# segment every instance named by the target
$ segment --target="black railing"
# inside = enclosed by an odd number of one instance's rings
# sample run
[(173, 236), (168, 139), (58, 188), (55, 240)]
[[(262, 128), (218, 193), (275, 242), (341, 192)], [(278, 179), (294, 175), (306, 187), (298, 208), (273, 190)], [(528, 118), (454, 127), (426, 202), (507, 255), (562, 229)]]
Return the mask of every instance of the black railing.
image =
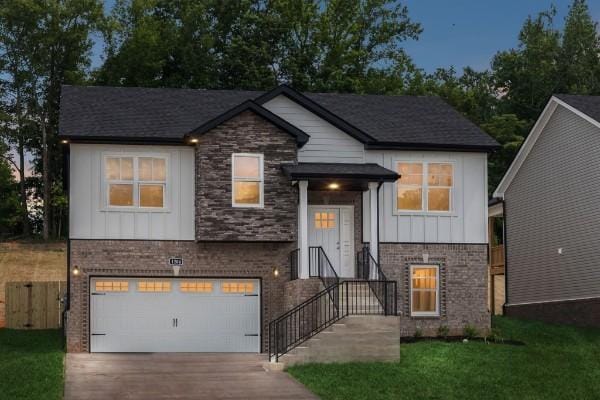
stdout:
[[(269, 324), (269, 357), (271, 361), (277, 362), (281, 356), (348, 315), (397, 315), (397, 304), (396, 299), (397, 287), (395, 281), (338, 281), (282, 315)], [(373, 290), (373, 286), (386, 295), (382, 297), (383, 303)]]
[(290, 254), (290, 280), (294, 280), (298, 279), (298, 269), (299, 261), (300, 249), (294, 249)]
[(363, 249), (357, 253), (356, 272), (356, 276), (358, 279), (371, 280), (379, 280), (386, 281), (388, 280), (377, 262), (373, 257), (370, 252), (368, 247), (364, 247)]
[(321, 280), (325, 288), (327, 288), (339, 282), (339, 278), (336, 272), (322, 247), (320, 246), (311, 246), (309, 249), (309, 277), (319, 277)]

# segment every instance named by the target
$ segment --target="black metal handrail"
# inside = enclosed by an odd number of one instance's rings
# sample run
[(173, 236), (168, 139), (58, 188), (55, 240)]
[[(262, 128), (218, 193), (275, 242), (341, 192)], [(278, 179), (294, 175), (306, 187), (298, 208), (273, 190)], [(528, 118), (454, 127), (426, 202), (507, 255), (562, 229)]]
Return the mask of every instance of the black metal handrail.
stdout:
[[(269, 324), (269, 360), (277, 362), (281, 356), (348, 315), (397, 315), (397, 286), (395, 281), (338, 281), (292, 309), (283, 314)], [(386, 294), (380, 299), (372, 288)]]
[(299, 259), (300, 249), (298, 248), (296, 249), (291, 251), (290, 254), (290, 280), (294, 280), (298, 279), (298, 271)]
[(325, 288), (327, 288), (339, 282), (339, 278), (329, 259), (321, 246), (311, 246), (309, 249), (309, 277), (319, 277), (321, 280)]
[(357, 253), (356, 273), (357, 279), (372, 280), (381, 280), (386, 281), (388, 280), (377, 262), (371, 254), (368, 247), (364, 247), (363, 249)]

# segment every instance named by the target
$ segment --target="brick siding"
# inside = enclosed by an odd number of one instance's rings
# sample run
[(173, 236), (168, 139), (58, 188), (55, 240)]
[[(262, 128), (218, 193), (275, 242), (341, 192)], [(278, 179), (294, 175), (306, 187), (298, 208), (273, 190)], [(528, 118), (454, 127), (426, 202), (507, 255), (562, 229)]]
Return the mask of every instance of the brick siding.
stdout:
[[(475, 244), (417, 244), (381, 243), (380, 248), (380, 260), (382, 269), (388, 278), (398, 282), (398, 310), (401, 314), (401, 327), (403, 336), (412, 336), (418, 328), (427, 336), (435, 336), (440, 325), (447, 326), (452, 334), (461, 335), (466, 325), (471, 325), (483, 333), (490, 329), (491, 320), (487, 305), (488, 288), (487, 283), (487, 246)], [(410, 317), (410, 264), (424, 264), (424, 253), (428, 258), (427, 264), (440, 265), (440, 317)]]
[[(246, 111), (201, 136), (196, 148), (196, 238), (200, 241), (295, 241), (297, 236), (297, 189), (282, 172), (281, 167), (284, 163), (294, 163), (297, 159), (297, 145), (294, 138), (266, 120), (250, 111)], [(232, 179), (231, 162), (233, 153), (258, 153), (264, 155), (264, 208), (232, 208)]]

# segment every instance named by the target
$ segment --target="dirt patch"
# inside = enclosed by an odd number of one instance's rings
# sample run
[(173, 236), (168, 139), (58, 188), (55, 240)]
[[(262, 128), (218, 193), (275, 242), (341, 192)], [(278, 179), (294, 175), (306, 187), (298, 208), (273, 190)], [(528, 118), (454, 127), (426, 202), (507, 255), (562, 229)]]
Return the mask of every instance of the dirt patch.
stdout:
[(66, 280), (66, 272), (67, 254), (65, 242), (40, 243), (4, 242), (0, 244), (0, 328), (5, 326), (5, 283), (13, 281), (62, 281)]

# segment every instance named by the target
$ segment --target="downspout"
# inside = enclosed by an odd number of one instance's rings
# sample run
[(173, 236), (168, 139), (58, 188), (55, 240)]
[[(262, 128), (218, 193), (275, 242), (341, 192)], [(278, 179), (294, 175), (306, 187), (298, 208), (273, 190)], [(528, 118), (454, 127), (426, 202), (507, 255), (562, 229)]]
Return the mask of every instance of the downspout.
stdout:
[(378, 185), (377, 192), (377, 248), (377, 258), (376, 262), (380, 267), (381, 269), (380, 258), (380, 229), (379, 222), (380, 218), (379, 195), (380, 190), (383, 184), (383, 181), (380, 181)]

